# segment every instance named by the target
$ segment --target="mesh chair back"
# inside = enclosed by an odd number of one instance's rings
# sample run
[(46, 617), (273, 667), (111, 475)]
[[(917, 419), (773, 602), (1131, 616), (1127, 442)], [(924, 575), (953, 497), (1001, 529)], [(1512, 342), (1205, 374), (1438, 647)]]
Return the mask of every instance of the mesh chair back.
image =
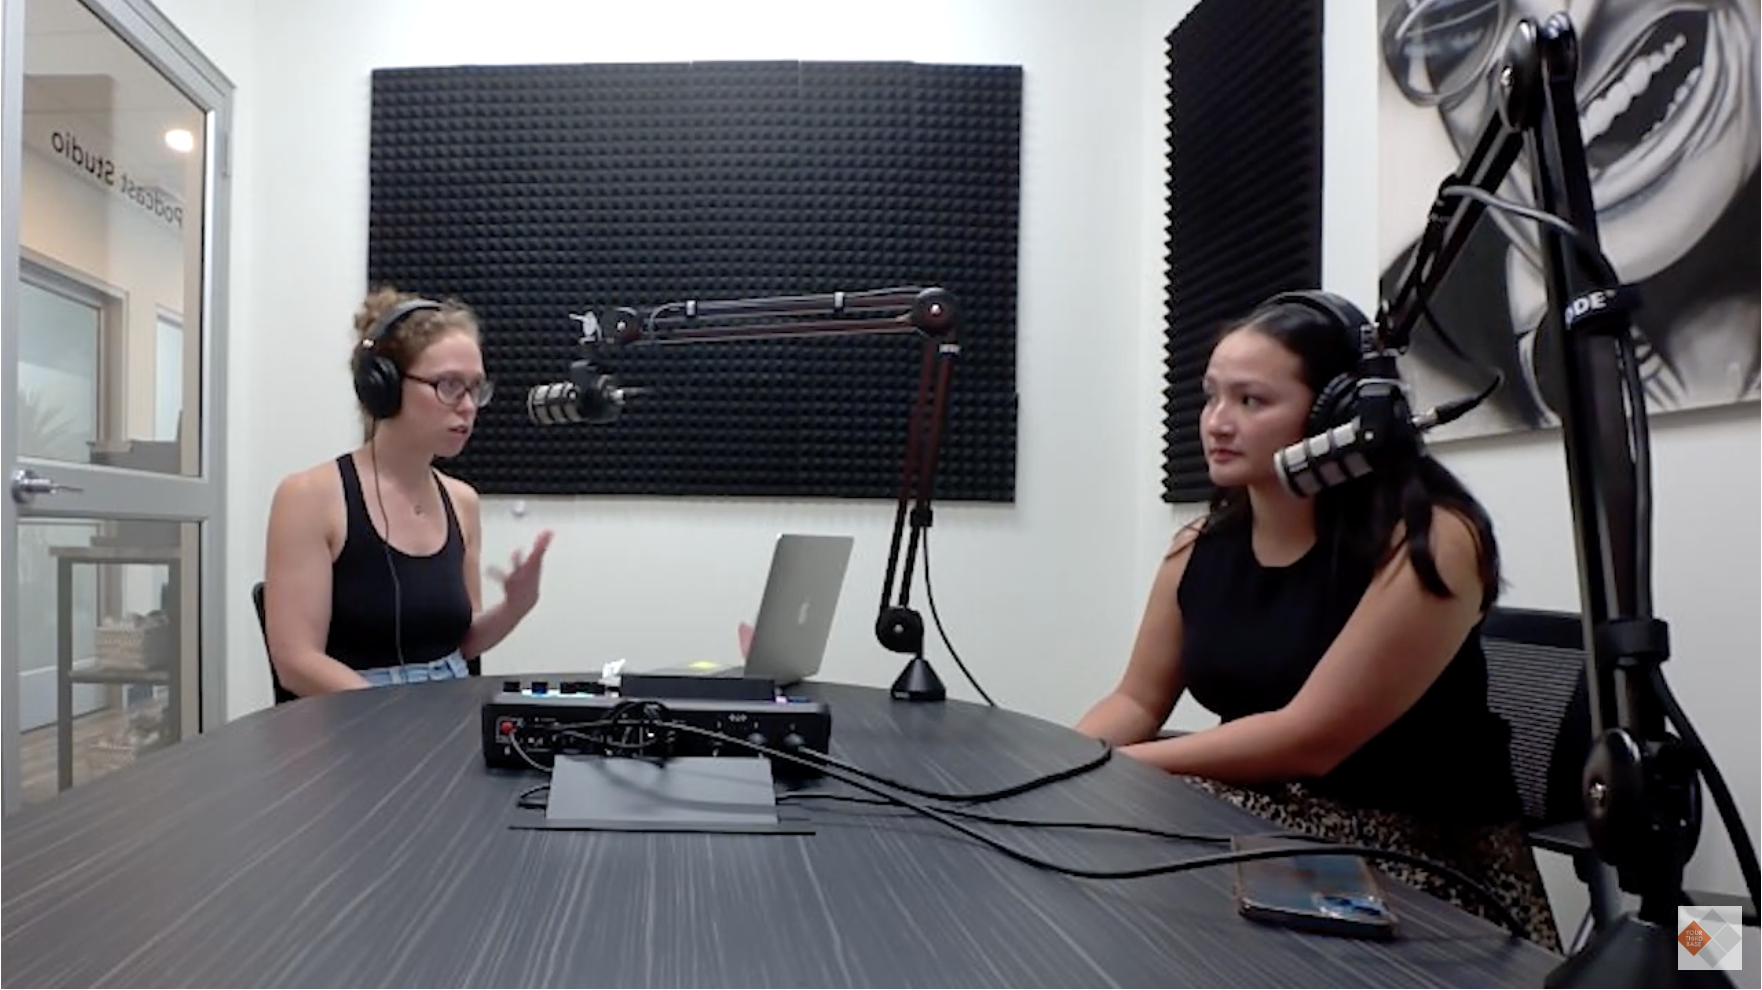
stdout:
[(1499, 607), (1490, 611), (1482, 626), (1482, 640), (1488, 666), (1488, 705), (1510, 723), (1512, 766), (1527, 825), (1533, 827), (1582, 818), (1581, 776), (1590, 747), (1590, 718), (1584, 673), (1585, 655), (1581, 615), (1571, 613)]

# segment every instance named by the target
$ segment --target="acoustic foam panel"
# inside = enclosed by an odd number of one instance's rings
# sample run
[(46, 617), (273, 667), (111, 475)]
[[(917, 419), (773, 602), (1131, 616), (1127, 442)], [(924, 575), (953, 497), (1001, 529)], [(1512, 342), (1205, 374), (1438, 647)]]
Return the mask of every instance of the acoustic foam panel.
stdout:
[(1199, 436), (1203, 373), (1219, 329), (1280, 290), (1319, 287), (1321, 269), (1322, 3), (1318, 0), (1204, 0), (1166, 37), (1169, 86), (1166, 222), (1167, 240), (1163, 502), (1203, 502), (1212, 492)]
[(955, 364), (936, 492), (938, 500), (1013, 501), (1016, 459), (1015, 318), (1021, 88), (1020, 68), (890, 63), (700, 62), (397, 69), (373, 73), (369, 280), (468, 301), (483, 320), (485, 362), (498, 390), (466, 452), (447, 467), (485, 493), (894, 498), (921, 353), (917, 336), (718, 342), (613, 350), (604, 361), (626, 384), (651, 387), (610, 424), (540, 427), (529, 424), (523, 402), (531, 385), (566, 379), (580, 329), (569, 315), (631, 306), (645, 312), (665, 302), (814, 294), (909, 285), (944, 287), (956, 295), (962, 351)]

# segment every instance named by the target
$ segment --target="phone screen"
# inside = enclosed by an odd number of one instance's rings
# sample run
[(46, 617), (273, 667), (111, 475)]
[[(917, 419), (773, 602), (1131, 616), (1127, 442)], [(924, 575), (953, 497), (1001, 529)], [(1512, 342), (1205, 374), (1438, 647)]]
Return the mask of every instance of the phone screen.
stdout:
[(1377, 938), (1392, 937), (1395, 921), (1373, 872), (1363, 858), (1348, 854), (1328, 854), (1326, 844), (1301, 840), (1243, 836), (1235, 838), (1235, 849), (1314, 848), (1313, 852), (1237, 863), (1237, 896), (1240, 912), (1255, 920), (1335, 934)]

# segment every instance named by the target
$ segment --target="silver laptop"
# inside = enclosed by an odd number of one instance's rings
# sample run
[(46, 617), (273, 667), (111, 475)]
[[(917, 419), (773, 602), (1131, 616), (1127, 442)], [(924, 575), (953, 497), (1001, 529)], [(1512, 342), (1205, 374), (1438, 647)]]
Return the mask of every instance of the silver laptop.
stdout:
[(754, 677), (770, 679), (781, 689), (816, 675), (821, 667), (854, 541), (852, 536), (832, 535), (782, 534), (778, 537), (745, 665), (721, 665), (705, 662), (653, 671), (658, 674), (689, 674), (714, 677)]

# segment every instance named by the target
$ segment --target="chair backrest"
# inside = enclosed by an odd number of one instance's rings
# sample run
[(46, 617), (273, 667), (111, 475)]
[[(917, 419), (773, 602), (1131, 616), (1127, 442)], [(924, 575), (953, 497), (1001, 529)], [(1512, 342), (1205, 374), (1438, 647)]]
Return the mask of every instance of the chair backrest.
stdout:
[(1482, 641), (1488, 667), (1488, 706), (1506, 719), (1511, 729), (1511, 760), (1526, 823), (1532, 827), (1582, 818), (1581, 775), (1591, 747), (1588, 695), (1584, 673), (1586, 659), (1581, 615), (1576, 613), (1497, 607), (1490, 611), (1482, 626)]
[(252, 587), (252, 597), (264, 643), (266, 660), (269, 664), (275, 705), (298, 699), (298, 695), (286, 689), (281, 683), (272, 659), (270, 659), (267, 632), (265, 594), (265, 583), (260, 581)]

